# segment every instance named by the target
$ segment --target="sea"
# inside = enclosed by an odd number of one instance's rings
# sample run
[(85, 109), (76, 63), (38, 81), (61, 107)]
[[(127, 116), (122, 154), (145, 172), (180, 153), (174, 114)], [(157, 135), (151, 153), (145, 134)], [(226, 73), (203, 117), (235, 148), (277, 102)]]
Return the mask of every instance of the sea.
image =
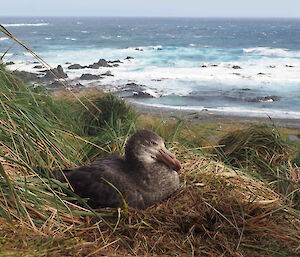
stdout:
[[(114, 76), (107, 76), (98, 80), (81, 83), (87, 87), (94, 86), (118, 93), (128, 82), (141, 85), (147, 97), (133, 97), (131, 100), (144, 106), (194, 111), (212, 112), (227, 115), (300, 119), (300, 19), (248, 19), (226, 18), (123, 18), (115, 17), (107, 18), (91, 17), (87, 18), (79, 17), (0, 17), (0, 23), (16, 37), (53, 67), (61, 64), (71, 80), (76, 80), (84, 73), (101, 74), (109, 69)], [(23, 48), (3, 34), (0, 34), (0, 54), (8, 50), (4, 58), (5, 62), (14, 61), (13, 65), (7, 66), (11, 69), (34, 71), (35, 59)], [(70, 64), (90, 65), (100, 59), (123, 61), (118, 67), (97, 69), (67, 70)]]

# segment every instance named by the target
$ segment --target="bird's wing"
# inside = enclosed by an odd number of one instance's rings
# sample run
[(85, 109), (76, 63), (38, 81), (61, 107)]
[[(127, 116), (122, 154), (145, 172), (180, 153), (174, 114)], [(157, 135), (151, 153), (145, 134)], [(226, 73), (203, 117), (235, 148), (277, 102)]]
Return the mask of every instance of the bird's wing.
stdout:
[(100, 172), (92, 167), (81, 167), (73, 170), (69, 170), (65, 172), (65, 176), (76, 194), (83, 198), (88, 198), (88, 203), (92, 208), (111, 207), (118, 207), (122, 205), (122, 198), (118, 191), (110, 184), (115, 184), (110, 180), (114, 180), (111, 178), (104, 172)]

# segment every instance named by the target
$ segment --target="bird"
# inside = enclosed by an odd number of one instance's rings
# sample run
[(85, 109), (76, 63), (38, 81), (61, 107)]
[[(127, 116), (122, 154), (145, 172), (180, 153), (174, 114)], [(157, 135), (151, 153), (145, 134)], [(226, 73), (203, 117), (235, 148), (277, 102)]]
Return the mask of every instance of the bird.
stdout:
[(145, 209), (167, 198), (179, 188), (179, 177), (177, 172), (181, 169), (181, 164), (176, 158), (166, 147), (163, 139), (154, 132), (146, 129), (143, 129), (138, 131), (128, 139), (125, 148), (125, 156), (112, 154), (94, 161), (88, 166), (84, 166), (63, 170), (58, 177), (59, 181), (69, 183), (76, 194), (83, 198), (87, 199), (87, 204), (94, 209), (109, 207), (115, 208), (124, 206), (124, 200), (129, 207), (140, 209)]

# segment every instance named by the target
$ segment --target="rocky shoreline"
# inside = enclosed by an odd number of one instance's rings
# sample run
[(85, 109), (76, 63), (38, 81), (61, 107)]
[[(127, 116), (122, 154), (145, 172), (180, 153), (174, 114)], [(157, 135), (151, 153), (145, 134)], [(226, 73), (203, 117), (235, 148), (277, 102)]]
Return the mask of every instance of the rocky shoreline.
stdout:
[[(82, 65), (78, 63), (73, 63), (66, 62), (64, 70), (61, 64), (55, 68), (48, 70), (37, 62), (34, 62), (33, 71), (21, 71), (17, 70), (13, 72), (27, 82), (38, 83), (45, 85), (48, 89), (53, 90), (61, 89), (67, 87), (68, 87), (74, 90), (82, 90), (86, 87), (96, 87), (104, 91), (112, 91), (124, 98), (152, 98), (162, 95), (156, 91), (149, 93), (149, 88), (145, 85), (139, 84), (134, 81), (129, 81), (120, 85), (115, 85), (103, 84), (99, 85), (100, 81), (107, 77), (115, 77), (113, 69), (122, 65), (124, 65), (134, 59), (134, 57), (128, 56), (122, 60), (111, 60), (99, 59), (98, 61), (88, 65)], [(281, 97), (276, 95), (253, 96), (251, 89), (247, 88), (238, 89), (238, 94), (243, 101), (253, 103), (268, 103), (278, 101), (280, 101)], [(81, 75), (71, 79), (67, 75), (74, 70), (79, 71)], [(235, 70), (243, 68), (237, 65), (233, 65), (231, 68)], [(103, 72), (95, 74), (92, 71), (106, 69)], [(164, 79), (160, 79), (152, 80), (155, 82), (163, 81)], [(204, 68), (208, 67), (207, 64), (202, 64), (201, 67)], [(210, 64), (210, 66), (217, 67), (219, 64)], [(143, 48), (137, 48), (136, 51), (143, 51)], [(5, 65), (13, 65), (13, 62), (10, 62)], [(258, 76), (267, 74), (260, 73), (259, 72)], [(193, 97), (193, 93), (188, 96)], [(240, 75), (239, 73), (235, 73), (233, 74)]]
[[(146, 91), (147, 87), (144, 85), (138, 84), (134, 82), (129, 82), (125, 84), (114, 86), (112, 89), (111, 85), (100, 85), (97, 83), (106, 77), (114, 77), (113, 69), (120, 66), (125, 61), (129, 61), (135, 58), (128, 55), (123, 61), (119, 60), (108, 60), (102, 59), (89, 65), (82, 65), (78, 63), (72, 64), (68, 62), (64, 64), (70, 65), (64, 69), (61, 64), (54, 68), (49, 70), (45, 67), (37, 62), (34, 62), (33, 70), (34, 72), (14, 70), (13, 73), (26, 82), (45, 85), (48, 90), (60, 90), (66, 88), (76, 91), (84, 90), (86, 88), (95, 87), (104, 91), (112, 91), (123, 98), (150, 98), (155, 97)], [(78, 77), (71, 79), (69, 78), (68, 73), (73, 70), (82, 70), (81, 75)], [(104, 71), (99, 74), (93, 74), (92, 70), (98, 70), (102, 68), (109, 68), (109, 70)], [(15, 63), (9, 63), (6, 65), (12, 65)], [(87, 71), (91, 69), (91, 73)]]
[[(134, 57), (128, 56), (121, 60), (110, 60), (100, 59), (96, 62), (86, 65), (82, 65), (79, 63), (71, 63), (67, 62), (63, 65), (65, 68), (60, 65), (50, 70), (47, 69), (37, 62), (32, 63), (33, 67), (30, 71), (22, 71), (16, 70), (12, 72), (27, 82), (44, 85), (50, 90), (60, 90), (66, 88), (78, 92), (89, 88), (94, 87), (100, 90), (112, 92), (134, 104), (139, 109), (144, 112), (145, 110), (156, 115), (158, 111), (165, 114), (169, 113), (176, 114), (181, 112), (188, 116), (192, 113), (197, 113), (193, 119), (197, 119), (210, 118), (210, 117), (219, 118), (233, 117), (233, 119), (252, 120), (263, 120), (267, 122), (268, 118), (251, 117), (239, 115), (232, 115), (218, 112), (214, 112), (204, 109), (196, 112), (187, 110), (172, 109), (167, 107), (165, 108), (142, 105), (134, 101), (134, 99), (139, 98), (144, 99), (149, 98), (160, 97), (161, 95), (155, 91), (149, 93), (149, 88), (145, 85), (139, 84), (134, 81), (129, 81), (125, 83), (114, 85), (99, 83), (105, 78), (114, 77), (114, 69), (123, 65), (126, 65), (132, 61)], [(240, 89), (233, 89), (239, 98), (246, 102), (253, 103), (269, 103), (282, 100), (280, 96), (274, 95), (256, 96), (250, 88), (242, 88)], [(292, 126), (300, 127), (299, 120), (285, 119), (275, 119), (287, 121)], [(68, 74), (75, 70), (78, 71), (76, 77), (70, 78)], [(243, 69), (243, 68), (234, 64), (231, 68), (235, 70)], [(231, 97), (231, 91), (227, 97)], [(203, 69), (208, 66), (202, 65)], [(187, 97), (194, 97), (192, 94)], [(159, 80), (154, 81), (159, 82), (164, 79)], [(9, 63), (9, 65), (13, 65), (13, 63)], [(216, 66), (218, 64), (210, 64)], [(97, 69), (97, 74), (94, 73)], [(142, 51), (139, 49), (135, 51)], [(223, 93), (226, 95), (227, 91)]]

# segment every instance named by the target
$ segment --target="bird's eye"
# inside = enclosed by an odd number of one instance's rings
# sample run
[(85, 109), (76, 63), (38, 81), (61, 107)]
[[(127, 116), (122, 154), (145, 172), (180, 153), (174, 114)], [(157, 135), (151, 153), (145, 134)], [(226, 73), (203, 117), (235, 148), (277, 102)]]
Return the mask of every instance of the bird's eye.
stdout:
[(148, 142), (151, 144), (149, 145), (157, 145), (157, 143), (153, 141)]

